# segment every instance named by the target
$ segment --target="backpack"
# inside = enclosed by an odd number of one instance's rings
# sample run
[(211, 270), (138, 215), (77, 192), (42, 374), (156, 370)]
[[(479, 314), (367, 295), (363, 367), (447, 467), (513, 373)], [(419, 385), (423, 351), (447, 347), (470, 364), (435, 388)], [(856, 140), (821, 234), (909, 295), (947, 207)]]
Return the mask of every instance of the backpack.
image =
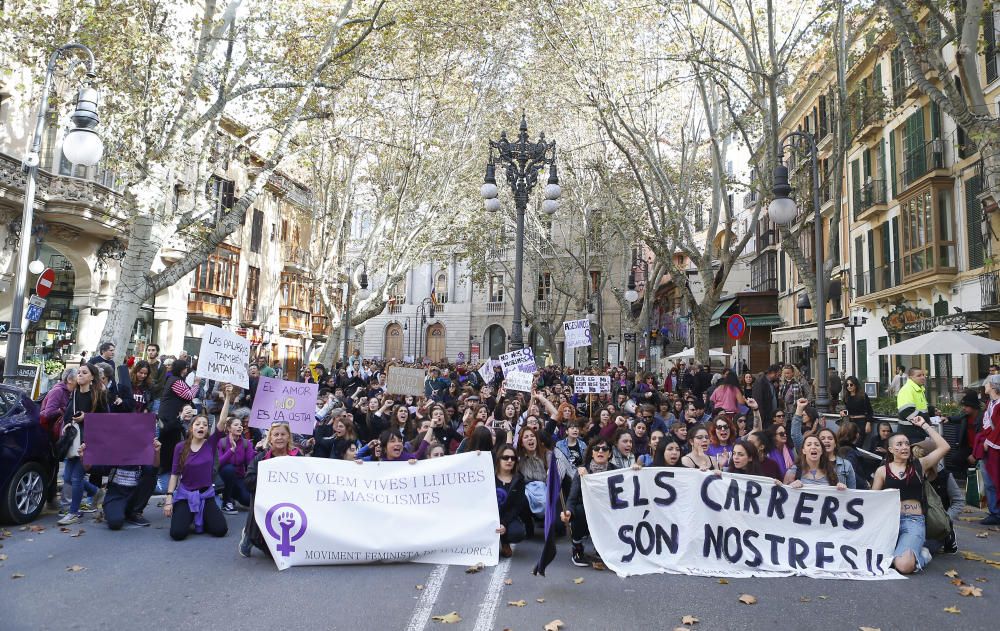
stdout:
[(926, 538), (940, 541), (948, 538), (952, 530), (951, 520), (946, 511), (939, 495), (925, 475), (921, 472), (917, 475), (921, 479), (924, 498), (924, 506)]

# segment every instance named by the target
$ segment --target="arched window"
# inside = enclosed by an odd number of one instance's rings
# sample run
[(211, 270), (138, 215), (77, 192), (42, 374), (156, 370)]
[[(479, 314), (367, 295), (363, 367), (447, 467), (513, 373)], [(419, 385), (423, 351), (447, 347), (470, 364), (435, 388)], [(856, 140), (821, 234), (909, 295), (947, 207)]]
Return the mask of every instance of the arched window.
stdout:
[(441, 271), (436, 274), (435, 281), (435, 296), (438, 303), (443, 304), (448, 302), (448, 275), (446, 271)]

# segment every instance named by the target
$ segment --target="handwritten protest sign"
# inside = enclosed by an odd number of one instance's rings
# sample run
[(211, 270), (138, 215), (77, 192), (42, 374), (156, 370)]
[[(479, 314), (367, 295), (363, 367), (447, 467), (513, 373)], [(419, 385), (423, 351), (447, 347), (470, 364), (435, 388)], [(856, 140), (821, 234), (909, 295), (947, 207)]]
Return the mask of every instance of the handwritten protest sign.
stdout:
[(391, 366), (388, 370), (386, 381), (386, 392), (390, 394), (395, 394), (419, 396), (424, 395), (425, 379), (425, 371), (421, 368), (408, 368), (397, 366)]
[(592, 342), (589, 320), (585, 319), (564, 322), (563, 327), (563, 331), (565, 342), (565, 348), (569, 349), (590, 346)]
[(268, 430), (274, 421), (287, 421), (293, 434), (311, 434), (315, 425), (315, 405), (319, 385), (279, 380), (274, 378), (260, 377), (250, 417), (249, 426)]
[(512, 351), (499, 356), (499, 361), (505, 376), (514, 370), (533, 373), (537, 368), (533, 348), (527, 347), (522, 349)]
[(360, 466), (349, 461), (314, 458), (274, 458), (260, 462), (253, 514), (279, 571), (293, 566), (390, 562), (442, 563), (469, 566), (478, 563), (491, 566), (498, 563), (499, 538), (494, 531), (499, 520), (492, 461), (489, 453), (466, 453), (409, 464), (404, 462), (366, 463)]
[(504, 382), (508, 390), (514, 390), (526, 392), (531, 392), (534, 377), (533, 373), (517, 371), (513, 371), (506, 376)]
[(484, 383), (490, 383), (494, 377), (494, 362), (491, 357), (487, 357), (482, 366), (478, 369), (478, 373), (482, 379)]
[(804, 575), (817, 578), (882, 579), (901, 578), (891, 567), (899, 526), (899, 491), (853, 491), (824, 486), (810, 486), (800, 489), (777, 485), (769, 478), (731, 474), (717, 475), (692, 469), (648, 467), (639, 471), (623, 470), (591, 474), (581, 478), (584, 503), (591, 537), (604, 563), (621, 577), (653, 573), (673, 573), (732, 577)]
[(217, 380), (245, 388), (249, 387), (248, 367), (250, 348), (250, 342), (245, 338), (212, 325), (205, 325), (199, 353), (197, 375), (203, 379)]
[(574, 381), (574, 393), (581, 394), (597, 394), (610, 393), (611, 389), (610, 376), (599, 376), (577, 375), (573, 377)]
[(154, 461), (153, 443), (156, 423), (156, 414), (148, 413), (137, 414), (129, 413), (87, 413), (85, 420), (85, 438), (86, 448), (83, 455), (83, 465), (101, 466), (152, 465)]

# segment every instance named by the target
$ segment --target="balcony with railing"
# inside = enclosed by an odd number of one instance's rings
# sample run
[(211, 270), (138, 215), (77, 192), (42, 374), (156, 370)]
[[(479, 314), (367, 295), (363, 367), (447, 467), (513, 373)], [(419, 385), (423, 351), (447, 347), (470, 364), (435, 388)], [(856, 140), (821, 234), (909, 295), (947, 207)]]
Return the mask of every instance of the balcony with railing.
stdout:
[(757, 191), (749, 191), (743, 195), (742, 204), (744, 209), (752, 207), (756, 204), (759, 198), (759, 195)]
[(283, 306), (279, 308), (279, 328), (282, 333), (303, 335), (310, 330), (310, 314), (307, 310), (303, 310), (292, 307)]
[(550, 308), (550, 300), (537, 300), (537, 298), (534, 302), (534, 312), (537, 314), (545, 314), (549, 312)]
[(855, 274), (853, 293), (855, 298), (874, 294), (897, 287), (901, 283), (900, 262), (896, 260), (879, 266), (867, 272)]
[(499, 261), (508, 259), (511, 249), (506, 246), (500, 247), (489, 248), (487, 258), (494, 261)]
[(190, 317), (213, 320), (228, 320), (232, 314), (232, 297), (203, 291), (193, 291), (189, 293), (187, 312)]
[(286, 270), (305, 270), (307, 265), (308, 257), (308, 251), (301, 247), (289, 244), (283, 244), (282, 249), (282, 253), (284, 264)]
[(406, 295), (391, 295), (387, 302), (387, 310), (389, 314), (401, 314), (406, 301)]
[(888, 201), (887, 196), (886, 180), (869, 180), (860, 189), (854, 192), (854, 220), (858, 220), (869, 211), (880, 210), (886, 210)]
[(311, 322), (312, 335), (315, 337), (326, 337), (330, 320), (327, 316), (316, 314), (312, 314)]
[(241, 312), (241, 324), (248, 325), (259, 323), (259, 307), (256, 305), (244, 305)]
[(888, 109), (886, 100), (880, 91), (863, 98), (859, 103), (855, 104), (856, 109), (852, 123), (857, 132), (857, 141), (865, 142), (878, 135), (885, 125), (886, 114)]
[(501, 300), (493, 301), (492, 300), (486, 303), (486, 310), (488, 314), (502, 314), (504, 311), (504, 307), (505, 303)]
[(981, 309), (991, 309), (1000, 308), (1000, 287), (998, 287), (998, 280), (1000, 280), (1000, 272), (993, 271), (983, 273), (979, 276), (981, 295)]
[(931, 172), (938, 169), (945, 169), (949, 163), (948, 157), (949, 147), (940, 137), (905, 152), (903, 158), (903, 168), (898, 175), (898, 180), (902, 185), (900, 190), (904, 190), (912, 186)]

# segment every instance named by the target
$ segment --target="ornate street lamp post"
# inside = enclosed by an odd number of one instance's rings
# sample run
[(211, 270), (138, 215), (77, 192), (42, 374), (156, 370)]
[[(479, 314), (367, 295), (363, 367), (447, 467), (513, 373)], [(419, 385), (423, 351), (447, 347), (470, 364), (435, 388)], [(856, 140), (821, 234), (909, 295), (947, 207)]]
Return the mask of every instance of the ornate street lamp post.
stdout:
[(480, 190), (488, 212), (496, 212), (501, 209), (495, 175), (497, 162), (505, 169), (507, 181), (513, 194), (517, 216), (515, 256), (514, 309), (510, 345), (512, 349), (523, 349), (522, 314), (523, 253), (525, 217), (529, 195), (538, 181), (538, 175), (545, 165), (549, 165), (549, 177), (544, 190), (545, 197), (541, 210), (550, 216), (558, 210), (561, 190), (559, 186), (555, 158), (556, 142), (545, 142), (544, 132), (540, 134), (537, 142), (529, 141), (526, 119), (522, 113), (518, 139), (512, 143), (508, 141), (506, 132), (502, 132), (499, 141), (489, 141), (490, 151), (483, 185)]

